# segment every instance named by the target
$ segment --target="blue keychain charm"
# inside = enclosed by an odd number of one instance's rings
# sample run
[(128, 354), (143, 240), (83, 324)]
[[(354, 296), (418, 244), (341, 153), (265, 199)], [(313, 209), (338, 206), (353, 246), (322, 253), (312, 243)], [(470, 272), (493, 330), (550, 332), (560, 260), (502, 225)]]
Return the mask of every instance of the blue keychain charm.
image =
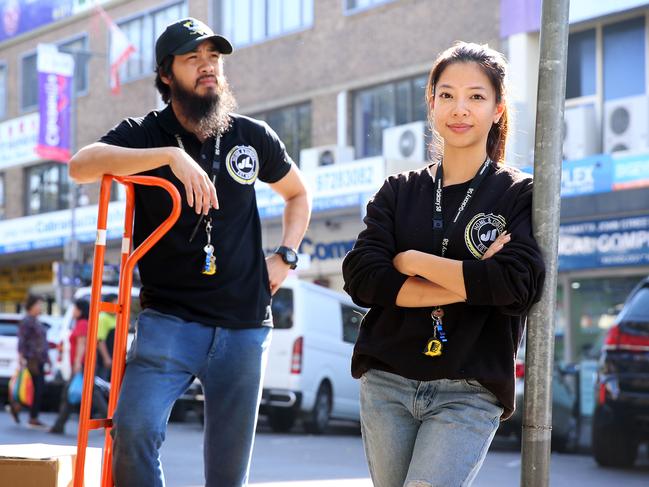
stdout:
[(211, 219), (207, 219), (206, 226), (207, 244), (203, 249), (205, 253), (205, 259), (204, 264), (202, 270), (202, 274), (207, 275), (212, 275), (216, 273), (216, 267), (214, 253), (214, 248), (211, 244)]

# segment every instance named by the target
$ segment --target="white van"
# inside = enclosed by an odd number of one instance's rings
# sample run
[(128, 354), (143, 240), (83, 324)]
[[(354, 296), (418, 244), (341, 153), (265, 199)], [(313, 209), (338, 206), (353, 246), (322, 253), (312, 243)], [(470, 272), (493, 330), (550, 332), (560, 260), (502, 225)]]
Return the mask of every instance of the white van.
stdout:
[(273, 297), (272, 304), (274, 327), (263, 387), (263, 392), (260, 412), (267, 415), (271, 428), (277, 432), (289, 431), (299, 416), (307, 433), (320, 434), (325, 430), (330, 418), (359, 421), (359, 383), (351, 377), (350, 366), (353, 346), (357, 337), (361, 320), (366, 310), (355, 305), (347, 295), (301, 280), (289, 277)]

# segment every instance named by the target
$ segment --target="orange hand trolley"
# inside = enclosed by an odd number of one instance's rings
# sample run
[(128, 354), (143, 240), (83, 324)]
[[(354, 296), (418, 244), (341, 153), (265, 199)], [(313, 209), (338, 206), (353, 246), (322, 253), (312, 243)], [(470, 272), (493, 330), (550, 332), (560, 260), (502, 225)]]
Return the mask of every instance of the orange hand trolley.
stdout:
[[(181, 210), (181, 200), (179, 192), (173, 184), (165, 179), (148, 176), (119, 176), (104, 175), (101, 182), (98, 212), (97, 234), (93, 264), (92, 283), (87, 344), (95, 344), (97, 339), (98, 318), (100, 311), (116, 313), (117, 317), (111, 374), (111, 383), (107, 419), (90, 419), (96, 357), (96, 346), (87, 346), (84, 366), (83, 391), (80, 409), (74, 482), (74, 487), (83, 487), (85, 459), (89, 429), (105, 428), (105, 439), (103, 453), (101, 481), (101, 487), (112, 487), (112, 439), (110, 435), (113, 414), (115, 410), (124, 373), (131, 300), (131, 291), (134, 267), (138, 260), (160, 240), (177, 221)], [(101, 296), (107, 229), (107, 216), (111, 185), (113, 179), (126, 187), (126, 208), (120, 267), (118, 301), (114, 304), (101, 301)], [(173, 205), (170, 216), (139, 246), (131, 252), (134, 214), (134, 184), (163, 187), (170, 195)]]

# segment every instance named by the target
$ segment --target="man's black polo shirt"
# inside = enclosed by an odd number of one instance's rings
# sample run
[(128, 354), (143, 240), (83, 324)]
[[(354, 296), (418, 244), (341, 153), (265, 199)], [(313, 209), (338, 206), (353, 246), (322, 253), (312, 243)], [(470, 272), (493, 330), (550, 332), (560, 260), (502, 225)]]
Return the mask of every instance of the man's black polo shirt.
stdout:
[[(260, 326), (266, 317), (270, 300), (268, 275), (261, 243), (261, 228), (254, 188), (255, 179), (270, 183), (278, 181), (289, 172), (292, 162), (283, 144), (268, 125), (247, 117), (233, 114), (231, 128), (221, 137), (220, 148), (221, 166), (216, 183), (220, 209), (210, 211), (212, 222), (212, 241), (217, 269), (215, 275), (203, 275), (201, 271), (205, 260), (206, 231), (203, 223), (190, 244), (189, 237), (200, 216), (187, 203), (185, 189), (167, 165), (140, 174), (160, 177), (170, 181), (177, 187), (182, 199), (182, 212), (176, 224), (138, 263), (142, 283), (141, 298), (142, 306), (208, 325), (232, 328), (247, 328)], [(126, 119), (99, 140), (104, 143), (129, 148), (150, 148), (179, 145), (176, 136), (180, 137), (187, 153), (211, 175), (215, 139), (210, 137), (203, 144), (181, 126), (169, 105), (162, 111), (153, 111), (144, 117)], [(171, 213), (171, 200), (163, 188), (135, 185), (134, 246), (139, 245)]]

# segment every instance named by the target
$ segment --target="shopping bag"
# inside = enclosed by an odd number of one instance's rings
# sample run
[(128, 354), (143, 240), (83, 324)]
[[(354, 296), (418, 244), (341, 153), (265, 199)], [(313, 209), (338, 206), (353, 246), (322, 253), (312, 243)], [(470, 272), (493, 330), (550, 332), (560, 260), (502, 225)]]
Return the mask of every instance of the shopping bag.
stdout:
[(8, 391), (9, 391), (9, 398), (11, 402), (22, 405), (30, 408), (33, 402), (34, 390), (33, 381), (30, 372), (26, 367), (22, 367), (14, 374), (10, 380)]
[(82, 395), (83, 385), (83, 375), (80, 371), (73, 376), (69, 385), (67, 395), (68, 403), (72, 405), (80, 404)]

